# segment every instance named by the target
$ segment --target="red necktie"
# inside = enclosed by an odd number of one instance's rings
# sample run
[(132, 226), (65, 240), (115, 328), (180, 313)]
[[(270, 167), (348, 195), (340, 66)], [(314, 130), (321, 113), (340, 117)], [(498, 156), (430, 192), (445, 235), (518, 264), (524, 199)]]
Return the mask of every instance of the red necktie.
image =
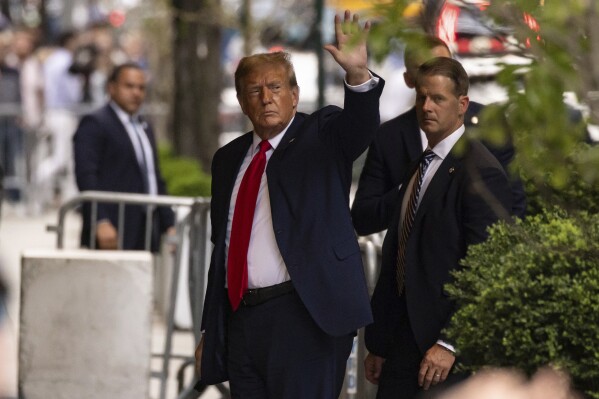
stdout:
[(254, 156), (244, 175), (238, 191), (234, 212), (230, 236), (227, 271), (228, 295), (233, 311), (237, 310), (241, 301), (242, 297), (247, 289), (248, 280), (247, 271), (247, 254), (251, 233), (258, 191), (266, 163), (266, 152), (272, 147), (267, 140), (263, 140), (260, 144), (259, 152)]

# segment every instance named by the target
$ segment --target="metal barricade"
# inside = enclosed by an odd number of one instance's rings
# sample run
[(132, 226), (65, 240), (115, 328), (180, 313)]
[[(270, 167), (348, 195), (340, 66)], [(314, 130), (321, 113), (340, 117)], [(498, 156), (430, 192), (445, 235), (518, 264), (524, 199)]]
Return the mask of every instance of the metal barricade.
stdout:
[[(5, 170), (4, 185), (5, 190), (11, 190), (18, 194), (18, 198), (10, 198), (13, 202), (22, 204), (25, 214), (38, 214), (49, 208), (54, 208), (55, 200), (54, 195), (58, 194), (61, 200), (70, 199), (76, 193), (76, 186), (70, 150), (64, 151), (60, 160), (54, 161), (61, 164), (58, 172), (49, 179), (43, 179), (38, 176), (39, 172), (47, 169), (48, 159), (54, 158), (58, 139), (62, 141), (62, 149), (71, 149), (71, 140), (78, 122), (82, 116), (96, 111), (102, 105), (89, 103), (80, 103), (61, 110), (67, 116), (72, 118), (74, 126), (65, 131), (65, 126), (61, 126), (61, 134), (57, 136), (47, 123), (48, 115), (52, 114), (53, 109), (42, 109), (42, 116), (35, 114), (43, 122), (38, 122), (33, 126), (22, 126), (18, 124), (17, 129), (14, 133), (2, 132), (7, 126), (0, 127), (0, 164), (10, 163), (13, 170)], [(151, 117), (156, 132), (166, 131), (169, 104), (158, 102), (144, 104), (144, 115)], [(27, 120), (26, 111), (20, 103), (13, 102), (0, 104), (0, 124), (6, 125), (6, 121), (23, 119)], [(4, 159), (5, 155), (12, 155), (14, 159)], [(5, 148), (8, 144), (12, 148)]]
[[(67, 215), (77, 209), (84, 203), (91, 203), (92, 223), (90, 242), (94, 243), (95, 220), (99, 203), (117, 204), (119, 210), (118, 235), (119, 248), (122, 247), (123, 228), (126, 205), (138, 205), (146, 208), (145, 248), (149, 250), (152, 226), (151, 211), (155, 206), (170, 206), (176, 208), (182, 207), (188, 209), (187, 213), (176, 225), (176, 236), (173, 241), (177, 244), (175, 249), (168, 304), (164, 349), (163, 353), (153, 354), (154, 358), (159, 357), (162, 361), (161, 371), (152, 373), (152, 378), (160, 378), (160, 399), (165, 399), (171, 360), (183, 360), (183, 365), (177, 374), (182, 375), (182, 368), (194, 364), (193, 354), (172, 354), (173, 336), (175, 332), (175, 312), (181, 265), (189, 267), (189, 292), (192, 321), (192, 333), (197, 344), (201, 336), (200, 324), (205, 292), (206, 280), (211, 251), (209, 218), (210, 202), (209, 198), (201, 198), (162, 196), (154, 196), (139, 194), (88, 191), (82, 193), (63, 204), (58, 211), (58, 220), (56, 225), (46, 227), (57, 234), (57, 249), (63, 249)], [(184, 390), (182, 382), (179, 382), (178, 398), (197, 398), (202, 394), (193, 390), (193, 384)], [(224, 385), (216, 388), (225, 393), (229, 392)], [(187, 245), (189, 251), (183, 251), (185, 241), (194, 245)]]
[[(165, 340), (163, 353), (152, 356), (162, 358), (162, 369), (158, 372), (153, 372), (152, 377), (160, 379), (160, 399), (165, 399), (171, 359), (176, 359), (184, 361), (177, 373), (178, 387), (178, 399), (192, 399), (199, 398), (203, 392), (194, 391), (195, 379), (188, 384), (184, 383), (184, 368), (194, 366), (194, 358), (188, 354), (172, 354), (173, 335), (176, 329), (175, 322), (175, 310), (179, 285), (179, 276), (182, 265), (189, 267), (189, 293), (193, 334), (196, 344), (201, 338), (200, 326), (212, 246), (210, 239), (210, 198), (173, 197), (169, 196), (153, 196), (137, 194), (88, 191), (81, 193), (61, 206), (58, 212), (58, 220), (56, 226), (48, 226), (48, 230), (57, 233), (57, 248), (63, 249), (67, 214), (76, 210), (84, 203), (91, 203), (92, 215), (91, 242), (95, 242), (94, 231), (98, 203), (118, 204), (119, 213), (119, 246), (122, 246), (123, 223), (125, 212), (125, 205), (137, 205), (146, 207), (147, 215), (153, 207), (160, 206), (184, 207), (190, 211), (176, 224), (176, 245), (166, 320)], [(376, 386), (366, 382), (363, 363), (366, 352), (364, 341), (364, 330), (360, 328), (347, 364), (346, 377), (340, 399), (370, 399), (376, 397)], [(369, 294), (372, 295), (380, 270), (381, 245), (383, 234), (359, 238), (359, 242)], [(146, 227), (146, 248), (150, 247), (152, 220), (148, 215)], [(229, 391), (226, 385), (219, 384), (215, 388), (228, 398)], [(186, 240), (188, 244), (189, 251), (182, 250)]]
[[(375, 399), (377, 390), (376, 386), (368, 382), (365, 377), (364, 363), (363, 362), (367, 352), (365, 345), (364, 334), (364, 328), (361, 328), (358, 332), (350, 358), (347, 362), (355, 362), (352, 368), (348, 363), (346, 375), (346, 382), (347, 388), (345, 392), (345, 398), (350, 399)], [(368, 291), (370, 296), (373, 294), (378, 278), (380, 271), (381, 249), (381, 238), (378, 236), (369, 236), (365, 237), (360, 237), (358, 241), (360, 246)], [(349, 383), (355, 378), (355, 383), (353, 386)]]

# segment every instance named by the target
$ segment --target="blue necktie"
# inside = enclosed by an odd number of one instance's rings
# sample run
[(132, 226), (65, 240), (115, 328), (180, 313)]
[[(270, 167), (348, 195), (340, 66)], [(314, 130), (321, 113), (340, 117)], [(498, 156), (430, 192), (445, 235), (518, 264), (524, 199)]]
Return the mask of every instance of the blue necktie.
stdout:
[(400, 231), (398, 247), (396, 275), (399, 295), (403, 293), (405, 282), (406, 246), (411, 229), (413, 225), (418, 206), (419, 195), (425, 173), (428, 167), (435, 155), (429, 148), (423, 154), (419, 165), (406, 208), (403, 223), (400, 227)]

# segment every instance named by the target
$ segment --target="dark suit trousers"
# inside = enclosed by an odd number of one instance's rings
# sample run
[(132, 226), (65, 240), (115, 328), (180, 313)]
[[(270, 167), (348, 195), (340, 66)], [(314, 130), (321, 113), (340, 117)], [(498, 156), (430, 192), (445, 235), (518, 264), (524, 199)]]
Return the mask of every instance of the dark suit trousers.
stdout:
[(293, 292), (270, 300), (258, 306), (248, 307), (243, 305), (235, 312), (230, 314), (228, 339), (229, 351), (228, 366), (232, 398), (245, 399), (337, 399), (342, 387), (347, 359), (353, 345), (353, 334), (340, 337), (333, 337), (326, 334), (315, 324), (297, 294)]
[(418, 383), (418, 376), (423, 355), (417, 345), (407, 314), (405, 295), (398, 299), (401, 308), (402, 320), (396, 330), (392, 344), (392, 348), (383, 366), (381, 374), (376, 399), (430, 399), (435, 398), (444, 390), (455, 384), (464, 380), (468, 376), (461, 374), (450, 374), (444, 382), (435, 386), (426, 391), (422, 390)]

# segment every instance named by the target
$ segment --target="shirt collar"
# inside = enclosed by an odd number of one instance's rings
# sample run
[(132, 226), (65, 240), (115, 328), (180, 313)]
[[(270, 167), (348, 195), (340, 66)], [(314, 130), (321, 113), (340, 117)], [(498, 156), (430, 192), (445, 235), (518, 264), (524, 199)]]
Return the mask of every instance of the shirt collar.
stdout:
[(139, 117), (139, 113), (138, 113), (131, 115), (125, 111), (115, 102), (111, 100), (109, 104), (115, 112), (119, 118), (124, 124), (131, 123), (131, 121), (135, 121), (139, 123), (140, 121)]
[(460, 127), (444, 139), (438, 143), (435, 147), (431, 149), (435, 154), (437, 156), (442, 159), (445, 159), (452, 149), (455, 144), (461, 137), (465, 131), (465, 126), (461, 125)]
[[(280, 133), (268, 140), (273, 150), (277, 148), (289, 127), (293, 122), (295, 115), (289, 123)], [(258, 146), (262, 140), (254, 131), (252, 134), (253, 139), (252, 146), (252, 154), (258, 151)]]

